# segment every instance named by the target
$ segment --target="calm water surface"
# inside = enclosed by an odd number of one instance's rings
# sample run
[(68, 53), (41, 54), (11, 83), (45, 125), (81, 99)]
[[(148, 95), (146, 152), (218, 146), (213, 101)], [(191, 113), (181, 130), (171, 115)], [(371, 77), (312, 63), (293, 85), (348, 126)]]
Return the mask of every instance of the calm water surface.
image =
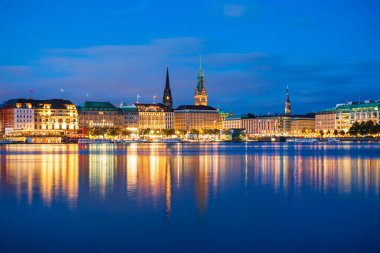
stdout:
[(228, 144), (138, 144), (116, 145), (111, 144), (71, 145), (0, 145), (0, 252), (380, 252), (380, 144), (301, 144), (235, 143)]

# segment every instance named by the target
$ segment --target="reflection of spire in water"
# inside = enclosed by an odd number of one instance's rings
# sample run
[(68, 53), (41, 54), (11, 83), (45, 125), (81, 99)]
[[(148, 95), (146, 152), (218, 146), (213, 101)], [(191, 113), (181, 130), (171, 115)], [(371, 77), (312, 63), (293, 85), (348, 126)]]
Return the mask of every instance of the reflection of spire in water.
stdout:
[(167, 217), (171, 216), (170, 215), (171, 209), (171, 205), (172, 191), (171, 187), (172, 182), (171, 177), (171, 171), (170, 160), (168, 159), (166, 159), (166, 163), (165, 188), (165, 199), (166, 207), (165, 212)]
[(202, 216), (205, 212), (207, 207), (208, 197), (208, 186), (209, 182), (208, 167), (209, 166), (208, 161), (209, 156), (205, 155), (200, 155), (199, 158), (198, 167), (195, 168), (196, 174), (196, 184), (197, 201), (199, 210)]

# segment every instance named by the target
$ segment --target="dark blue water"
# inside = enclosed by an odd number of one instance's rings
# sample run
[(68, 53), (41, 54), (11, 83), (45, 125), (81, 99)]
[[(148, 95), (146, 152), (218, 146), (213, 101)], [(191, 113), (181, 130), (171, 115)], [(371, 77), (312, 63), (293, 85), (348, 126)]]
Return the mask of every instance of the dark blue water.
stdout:
[(86, 145), (0, 145), (0, 252), (380, 252), (380, 144), (296, 144), (240, 143), (220, 144), (140, 144), (118, 145), (106, 144)]

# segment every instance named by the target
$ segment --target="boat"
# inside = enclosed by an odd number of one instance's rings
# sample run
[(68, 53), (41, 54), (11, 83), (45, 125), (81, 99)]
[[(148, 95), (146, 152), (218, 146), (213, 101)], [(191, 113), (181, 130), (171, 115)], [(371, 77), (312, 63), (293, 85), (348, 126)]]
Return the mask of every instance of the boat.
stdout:
[(158, 141), (160, 143), (179, 143), (182, 141), (179, 139), (163, 139)]
[(9, 140), (3, 139), (5, 140), (0, 140), (0, 144), (10, 144), (15, 143)]
[(94, 143), (94, 140), (88, 139), (78, 139), (78, 144), (89, 144)]
[(294, 142), (299, 143), (311, 143), (318, 142), (318, 140), (314, 138), (306, 138), (302, 139), (294, 139)]

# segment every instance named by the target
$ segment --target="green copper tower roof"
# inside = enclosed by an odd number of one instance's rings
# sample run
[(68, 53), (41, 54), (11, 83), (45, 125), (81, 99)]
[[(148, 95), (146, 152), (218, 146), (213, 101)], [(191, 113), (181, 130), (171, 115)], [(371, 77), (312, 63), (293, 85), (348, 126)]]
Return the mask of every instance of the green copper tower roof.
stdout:
[(204, 82), (203, 76), (202, 65), (201, 58), (200, 60), (200, 64), (198, 77), (198, 81), (196, 89), (196, 92), (201, 93), (203, 91), (205, 91)]

